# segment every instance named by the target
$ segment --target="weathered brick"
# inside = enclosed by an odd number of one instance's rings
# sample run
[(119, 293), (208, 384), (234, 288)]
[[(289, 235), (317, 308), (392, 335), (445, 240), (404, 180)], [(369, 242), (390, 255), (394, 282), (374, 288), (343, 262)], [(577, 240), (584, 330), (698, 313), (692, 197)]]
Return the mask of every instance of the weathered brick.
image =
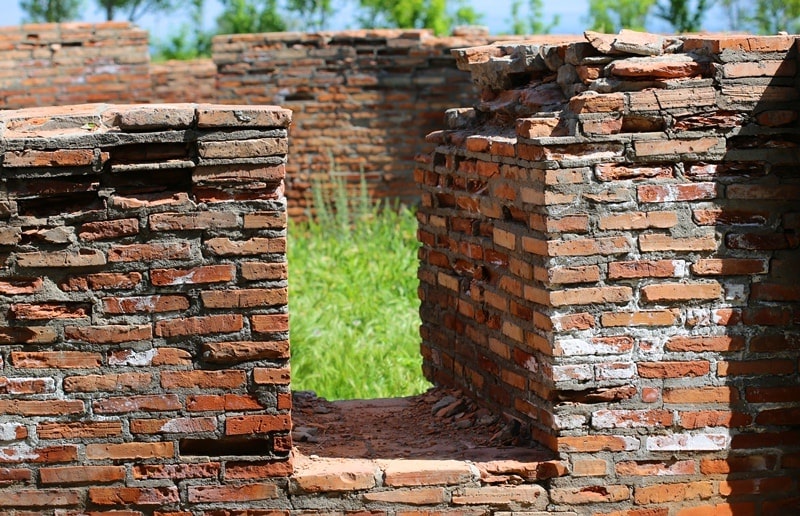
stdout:
[(115, 374), (107, 373), (103, 374), (79, 376), (69, 376), (64, 378), (63, 383), (64, 392), (102, 392), (125, 391), (138, 391), (143, 390), (151, 385), (152, 377), (151, 373), (144, 373), (132, 372)]
[(87, 444), (85, 448), (86, 458), (90, 460), (137, 460), (157, 458), (171, 458), (174, 454), (173, 442), (131, 442), (129, 443), (107, 443)]
[(93, 241), (111, 239), (139, 234), (139, 224), (137, 219), (129, 218), (127, 219), (122, 219), (92, 222), (88, 222), (81, 225), (78, 235), (80, 239), (87, 241)]
[(192, 245), (188, 242), (177, 242), (175, 243), (159, 243), (133, 244), (117, 246), (110, 248), (108, 252), (108, 262), (151, 262), (165, 260), (181, 260), (190, 259), (192, 252)]
[(150, 506), (156, 506), (160, 507), (169, 504), (175, 503), (179, 501), (178, 487), (118, 487), (90, 487), (88, 491), (88, 498), (91, 503), (101, 506), (123, 506), (127, 505)]
[(40, 478), (41, 484), (72, 484), (95, 483), (110, 483), (124, 480), (125, 476), (125, 468), (122, 466), (66, 466), (62, 467), (47, 467), (39, 469)]
[(179, 318), (157, 321), (155, 329), (156, 336), (169, 338), (190, 335), (201, 335), (219, 333), (237, 332), (243, 328), (243, 319), (241, 315), (237, 314), (227, 314), (223, 315), (214, 315), (185, 318)]
[(267, 280), (279, 280), (287, 278), (287, 267), (286, 263), (245, 262), (241, 264), (241, 274), (244, 279), (252, 281)]
[(647, 285), (641, 288), (641, 292), (643, 300), (648, 303), (669, 302), (701, 300), (710, 300), (719, 298), (722, 293), (722, 289), (720, 285), (716, 283), (664, 283), (660, 284)]
[(283, 305), (288, 303), (288, 288), (275, 288), (273, 289), (243, 289), (223, 290), (203, 291), (200, 295), (204, 306), (211, 308), (247, 308)]
[(44, 252), (40, 251), (34, 252), (16, 253), (16, 258), (17, 266), (25, 268), (59, 268), (82, 267), (101, 266), (106, 264), (106, 255), (101, 251), (93, 249), (81, 249), (77, 251), (58, 251)]
[(197, 370), (193, 371), (165, 371), (161, 372), (161, 387), (170, 392), (175, 389), (187, 388), (206, 389), (213, 389), (217, 388), (222, 389), (231, 390), (243, 387), (246, 379), (244, 371), (238, 370), (228, 370), (212, 371)]
[(179, 410), (182, 406), (178, 397), (173, 394), (156, 394), (152, 395), (145, 395), (122, 397), (111, 397), (93, 401), (93, 408), (96, 413), (109, 414), (122, 414), (130, 412), (145, 411), (166, 411)]
[(265, 500), (269, 500), (278, 497), (278, 489), (276, 485), (269, 483), (257, 483), (255, 484), (242, 484), (226, 486), (190, 486), (188, 489), (188, 499), (190, 503), (233, 502), (243, 502)]
[(685, 270), (685, 262), (681, 260), (638, 260), (636, 261), (612, 262), (608, 264), (608, 279), (659, 278), (680, 277)]
[(188, 269), (152, 269), (150, 272), (150, 280), (153, 285), (158, 286), (188, 285), (195, 284), (219, 283), (230, 282), (235, 278), (235, 267), (232, 263), (227, 265), (213, 265), (196, 267)]
[(131, 326), (121, 325), (87, 326), (66, 326), (64, 329), (64, 335), (65, 339), (80, 341), (92, 344), (114, 344), (152, 339), (152, 325), (135, 325)]
[(51, 368), (69, 369), (78, 368), (97, 368), (101, 366), (103, 362), (101, 355), (97, 353), (76, 351), (59, 351), (29, 352), (15, 351), (10, 354), (12, 364), (18, 368), (46, 369)]
[(240, 416), (227, 417), (225, 425), (225, 431), (226, 435), (244, 435), (275, 432), (278, 431), (288, 431), (291, 426), (290, 418), (286, 415), (246, 415)]
[(103, 298), (103, 307), (105, 312), (111, 314), (155, 313), (185, 310), (189, 308), (189, 301), (187, 297), (182, 295), (152, 295), (148, 296), (114, 297)]
[(236, 214), (232, 212), (207, 212), (181, 213), (163, 213), (153, 214), (149, 216), (149, 226), (152, 231), (179, 231), (236, 228), (238, 225), (238, 218)]
[(214, 432), (217, 428), (217, 422), (216, 418), (210, 417), (201, 417), (193, 418), (183, 417), (185, 418), (161, 419), (132, 419), (130, 422), (130, 431), (134, 434), (154, 434), (175, 433), (188, 434), (193, 433)]
[(220, 237), (207, 239), (204, 245), (211, 254), (221, 256), (251, 256), (274, 253), (284, 253), (286, 250), (286, 241), (285, 237), (270, 238), (254, 237), (247, 240), (232, 240), (228, 238)]
[(82, 276), (70, 276), (59, 284), (59, 288), (66, 292), (90, 290), (104, 290), (131, 289), (137, 286), (142, 280), (142, 274), (138, 272), (131, 272), (127, 273), (99, 273)]

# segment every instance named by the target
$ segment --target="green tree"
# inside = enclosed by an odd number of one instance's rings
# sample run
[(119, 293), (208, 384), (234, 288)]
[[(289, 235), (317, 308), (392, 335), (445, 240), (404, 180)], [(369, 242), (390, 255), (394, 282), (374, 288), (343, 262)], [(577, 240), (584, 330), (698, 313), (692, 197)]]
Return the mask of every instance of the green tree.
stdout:
[(720, 2), (728, 20), (728, 30), (737, 31), (744, 31), (752, 22), (752, 14), (750, 10), (750, 0), (721, 0)]
[(592, 30), (608, 33), (615, 33), (624, 28), (636, 30), (644, 30), (647, 17), (656, 0), (590, 0), (588, 22)]
[(25, 21), (30, 22), (49, 22), (54, 23), (74, 20), (79, 17), (82, 4), (82, 0), (20, 0), (19, 5), (25, 14)]
[(121, 13), (128, 20), (133, 22), (139, 19), (144, 15), (148, 13), (164, 12), (172, 10), (184, 3), (179, 0), (95, 0), (97, 4), (105, 13), (106, 19), (110, 21), (114, 19)]
[(184, 23), (164, 40), (155, 43), (155, 60), (161, 60), (178, 59), (183, 60), (194, 59), (200, 57), (206, 57), (211, 55), (211, 42), (212, 34), (203, 28), (203, 20), (204, 0), (189, 0), (191, 24)]
[(324, 30), (327, 26), (328, 19), (333, 13), (333, 7), (330, 0), (288, 0), (287, 5), (287, 10), (297, 15), (296, 23), (301, 31), (317, 31)]
[(753, 20), (755, 28), (760, 34), (775, 34), (781, 31), (785, 31), (791, 33), (796, 33), (800, 28), (800, 0), (757, 0)]
[(222, 34), (278, 32), (287, 30), (287, 24), (278, 11), (277, 0), (222, 0), (223, 12), (217, 19), (217, 33)]
[(448, 33), (454, 25), (469, 24), (476, 24), (482, 16), (463, 0), (456, 0), (454, 5), (448, 5), (447, 0), (359, 0), (361, 11), (359, 20), (364, 27), (368, 28), (385, 27), (408, 28), (429, 28), (439, 35)]
[(525, 34), (548, 34), (560, 22), (560, 16), (556, 15), (548, 22), (544, 22), (544, 5), (543, 0), (528, 0), (527, 11), (527, 17), (523, 12), (523, 0), (513, 0), (511, 6), (511, 32), (518, 35)]
[(675, 32), (682, 33), (697, 32), (701, 30), (703, 19), (707, 11), (712, 7), (714, 0), (697, 0), (695, 4), (689, 0), (663, 0), (656, 4), (655, 9), (655, 16), (668, 22), (673, 28)]

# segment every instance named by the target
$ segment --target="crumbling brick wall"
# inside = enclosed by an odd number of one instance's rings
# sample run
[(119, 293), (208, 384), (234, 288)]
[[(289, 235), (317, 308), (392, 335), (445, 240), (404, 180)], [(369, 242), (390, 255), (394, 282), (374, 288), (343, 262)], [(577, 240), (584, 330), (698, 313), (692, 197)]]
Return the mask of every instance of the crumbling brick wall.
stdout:
[(148, 32), (125, 22), (95, 23), (32, 24), (0, 28), (0, 108), (5, 109), (99, 102), (148, 102), (152, 95), (149, 74)]
[(565, 45), (498, 45), (458, 50), (459, 66), (470, 71), (483, 92), (477, 107), (450, 111), (451, 128), (429, 136), (437, 151), (420, 162), (416, 177), (422, 189), (420, 219), (423, 356), (426, 376), (437, 383), (460, 387), (528, 426), (537, 439), (570, 460), (571, 476), (553, 480), (549, 493), (553, 508), (586, 507), (586, 513), (624, 515), (771, 514), (798, 506), (800, 391), (798, 384), (800, 293), (798, 126), (797, 42), (795, 37), (704, 36), (673, 38), (624, 32), (618, 36), (587, 33), (587, 42)]
[(285, 201), (283, 183), (290, 112), (276, 107), (195, 105), (111, 106), (103, 104), (0, 112), (2, 183), (0, 190), (0, 369), (0, 483), (0, 508), (49, 512), (59, 508), (102, 510), (138, 507), (144, 510), (271, 498), (277, 488), (264, 479), (290, 474), (290, 414)]
[(206, 102), (216, 102), (217, 97), (216, 82), (216, 67), (211, 59), (195, 59), (182, 61), (174, 60), (152, 63), (150, 67), (150, 77), (152, 88), (152, 92), (149, 98), (152, 103)]

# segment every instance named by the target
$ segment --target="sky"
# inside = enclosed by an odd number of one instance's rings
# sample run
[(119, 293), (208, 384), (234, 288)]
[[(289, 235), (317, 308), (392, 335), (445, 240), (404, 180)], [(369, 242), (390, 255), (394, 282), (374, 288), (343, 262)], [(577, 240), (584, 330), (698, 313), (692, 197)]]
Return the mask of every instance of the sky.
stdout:
[[(545, 18), (548, 22), (555, 15), (559, 16), (559, 22), (551, 32), (558, 34), (581, 34), (585, 28), (588, 9), (588, 0), (544, 0)], [(484, 15), (480, 23), (488, 26), (492, 34), (508, 33), (510, 25), (510, 10), (511, 0), (468, 0), (471, 6)], [(169, 15), (147, 16), (139, 20), (138, 24), (151, 32), (153, 38), (164, 37), (183, 23), (188, 22), (188, 15), (184, 12), (176, 12)], [(15, 25), (22, 22), (24, 15), (19, 6), (19, 0), (0, 0), (1, 13), (0, 26)], [(343, 9), (332, 20), (331, 29), (357, 28), (353, 19), (351, 10)], [(218, 0), (206, 0), (204, 17), (207, 30), (213, 28), (214, 22), (222, 7)], [(706, 18), (705, 29), (711, 31), (722, 30), (723, 18), (719, 12), (712, 11)], [(100, 21), (104, 18), (92, 0), (83, 0), (87, 7), (84, 9), (86, 21)], [(657, 32), (669, 32), (669, 26), (656, 20), (651, 20), (647, 29)], [(351, 4), (358, 0), (347, 0), (346, 4)]]

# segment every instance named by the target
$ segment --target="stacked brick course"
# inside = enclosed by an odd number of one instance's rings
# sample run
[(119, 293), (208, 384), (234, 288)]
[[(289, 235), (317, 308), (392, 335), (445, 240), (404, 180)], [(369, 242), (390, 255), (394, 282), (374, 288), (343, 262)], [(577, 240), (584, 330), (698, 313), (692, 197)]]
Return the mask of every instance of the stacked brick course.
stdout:
[(257, 503), (273, 496), (277, 487), (266, 479), (290, 474), (290, 414), (285, 199), (282, 192), (290, 111), (271, 106), (176, 105), (114, 107), (99, 105), (0, 112), (2, 179), (0, 206), (0, 344), (0, 436), (0, 508), (43, 511), (66, 508), (100, 511), (138, 507), (146, 512), (165, 507), (213, 506), (233, 500)]
[(96, 102), (148, 102), (152, 96), (149, 74), (148, 33), (125, 22), (108, 22), (99, 24), (79, 23), (49, 24), (33, 24), (0, 28), (0, 108), (18, 108)]
[(150, 75), (152, 90), (150, 101), (157, 103), (198, 102), (216, 102), (217, 97), (216, 82), (216, 67), (211, 59), (198, 59), (194, 60), (180, 61), (173, 60), (150, 64)]
[(469, 69), (482, 92), (479, 105), (450, 112), (451, 129), (430, 135), (437, 151), (421, 160), (416, 175), (423, 192), (420, 212), (422, 327), (425, 374), (437, 383), (463, 388), (531, 427), (534, 436), (570, 461), (571, 475), (550, 483), (550, 507), (590, 514), (686, 516), (700, 514), (774, 514), (799, 507), (800, 448), (799, 327), (800, 322), (798, 120), (797, 46), (796, 37), (711, 36), (674, 38), (625, 32), (617, 36), (587, 33), (587, 42), (565, 45), (496, 45), (456, 51), (461, 68)]

